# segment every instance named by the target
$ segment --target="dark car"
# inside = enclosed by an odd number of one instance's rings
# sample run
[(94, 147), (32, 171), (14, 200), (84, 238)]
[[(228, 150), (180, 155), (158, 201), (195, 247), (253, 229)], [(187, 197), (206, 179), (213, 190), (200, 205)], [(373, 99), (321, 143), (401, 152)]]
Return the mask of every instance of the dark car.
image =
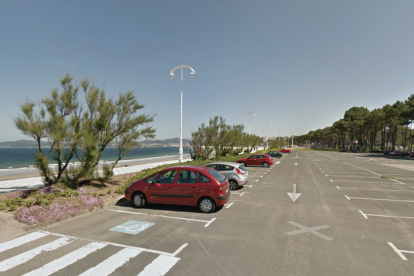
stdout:
[(256, 165), (265, 167), (269, 167), (269, 165), (273, 165), (273, 158), (270, 156), (266, 154), (254, 154), (256, 155), (252, 155), (247, 158), (245, 158), (237, 160), (237, 163), (239, 163), (246, 167), (247, 166)]
[(197, 166), (181, 166), (177, 167), (171, 167), (160, 171), (147, 177), (132, 183), (125, 189), (125, 198), (133, 203), (138, 208), (144, 207), (146, 203), (154, 203), (198, 206), (200, 211), (206, 213), (213, 212), (216, 206), (222, 206), (228, 202), (230, 196), (229, 181), (224, 175), (212, 168)]
[(371, 153), (383, 153), (383, 151), (382, 150), (374, 149), (369, 152)]
[(344, 148), (342, 149), (340, 149), (339, 152), (346, 152), (348, 151)]
[(279, 158), (283, 156), (283, 153), (279, 151), (270, 151), (265, 154), (267, 154), (271, 156), (271, 157), (275, 157)]

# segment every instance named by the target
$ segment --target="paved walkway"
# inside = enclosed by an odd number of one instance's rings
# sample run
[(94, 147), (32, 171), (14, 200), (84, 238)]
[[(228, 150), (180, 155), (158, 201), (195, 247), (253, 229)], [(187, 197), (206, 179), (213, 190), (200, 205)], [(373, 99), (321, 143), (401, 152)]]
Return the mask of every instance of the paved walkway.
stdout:
[[(43, 177), (29, 177), (31, 178), (16, 179), (12, 180), (0, 181), (0, 193), (4, 193), (24, 190), (44, 187), (43, 181)], [(114, 175), (119, 175), (137, 172), (147, 169), (156, 167), (161, 165), (178, 163), (178, 158), (177, 160), (163, 161), (150, 163), (131, 166), (119, 167), (114, 169)], [(192, 159), (183, 159), (184, 162), (190, 161)]]

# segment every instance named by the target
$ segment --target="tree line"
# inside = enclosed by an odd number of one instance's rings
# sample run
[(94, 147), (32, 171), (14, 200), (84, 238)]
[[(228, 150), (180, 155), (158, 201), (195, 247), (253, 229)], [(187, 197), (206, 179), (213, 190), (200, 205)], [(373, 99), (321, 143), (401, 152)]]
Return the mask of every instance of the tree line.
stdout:
[(225, 119), (220, 116), (216, 116), (209, 120), (208, 124), (202, 123), (198, 130), (192, 133), (190, 144), (195, 153), (195, 158), (200, 158), (204, 160), (209, 159), (214, 149), (216, 157), (228, 155), (235, 155), (245, 151), (250, 151), (260, 143), (261, 138), (256, 135), (249, 135), (244, 132), (244, 127), (242, 124), (236, 125), (227, 125)]
[(372, 150), (376, 148), (383, 150), (396, 150), (396, 146), (401, 146), (404, 150), (408, 148), (412, 150), (413, 143), (412, 124), (414, 120), (414, 93), (404, 101), (398, 101), (391, 105), (389, 104), (371, 111), (364, 107), (353, 107), (347, 110), (342, 118), (325, 128), (312, 131), (304, 135), (298, 136), (295, 139), (298, 144), (313, 144), (320, 147), (327, 148), (331, 148), (358, 149), (363, 151)]

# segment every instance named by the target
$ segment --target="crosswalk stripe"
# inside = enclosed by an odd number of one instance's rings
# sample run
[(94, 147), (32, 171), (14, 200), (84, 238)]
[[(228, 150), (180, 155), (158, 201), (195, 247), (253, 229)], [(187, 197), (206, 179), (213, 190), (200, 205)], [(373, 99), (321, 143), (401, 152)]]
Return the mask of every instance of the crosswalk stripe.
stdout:
[(78, 276), (104, 276), (108, 275), (112, 273), (119, 267), (120, 267), (130, 260), (128, 259), (135, 257), (143, 251), (139, 250), (126, 248), (108, 258), (107, 259), (96, 266), (91, 268), (80, 275)]
[(15, 239), (10, 241), (5, 242), (0, 244), (0, 252), (6, 251), (6, 250), (17, 247), (26, 243), (28, 243), (35, 240), (48, 235), (48, 234), (43, 233), (39, 232), (34, 232), (21, 237)]
[(54, 241), (25, 252), (0, 262), (0, 272), (8, 270), (14, 267), (24, 263), (30, 260), (38, 255), (44, 251), (50, 251), (54, 250), (71, 242), (69, 238), (61, 238), (59, 239)]
[(50, 275), (70, 265), (92, 253), (99, 249), (101, 249), (108, 245), (105, 244), (93, 242), (66, 255), (60, 258), (50, 262), (40, 268), (23, 275), (24, 276), (45, 276)]
[(137, 276), (156, 276), (165, 275), (180, 259), (175, 257), (160, 255), (160, 256), (156, 258), (153, 262), (146, 266), (145, 269)]

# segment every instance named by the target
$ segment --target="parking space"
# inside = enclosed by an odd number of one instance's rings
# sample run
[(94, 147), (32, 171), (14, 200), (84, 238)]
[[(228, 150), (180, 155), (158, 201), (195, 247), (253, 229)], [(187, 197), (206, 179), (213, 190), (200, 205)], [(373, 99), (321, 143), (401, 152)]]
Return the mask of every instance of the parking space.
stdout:
[[(333, 152), (323, 153), (324, 157), (334, 156), (339, 162), (333, 163), (319, 157), (322, 154), (315, 154), (319, 160), (315, 164), (336, 189), (340, 191), (352, 210), (366, 220), (376, 243), (389, 245), (389, 250), (395, 252), (402, 260), (414, 262), (413, 254), (414, 246), (414, 238), (412, 230), (414, 229), (414, 216), (412, 211), (414, 207), (414, 181), (413, 176), (414, 164), (411, 160), (391, 158), (380, 156), (373, 156), (366, 154), (338, 154)], [(396, 242), (400, 247), (395, 246)]]
[[(134, 208), (132, 203), (122, 200), (112, 207), (62, 223), (0, 245), (0, 270), (3, 275), (48, 275), (52, 273), (64, 275), (260, 275), (411, 275), (414, 267), (414, 216), (412, 212), (414, 205), (414, 181), (403, 160), (388, 160), (383, 161), (360, 154), (345, 154), (333, 152), (294, 152), (279, 159), (269, 168), (248, 166), (249, 182), (231, 193), (229, 202), (217, 211), (208, 214), (200, 213), (197, 207), (150, 204), (143, 208)], [(294, 203), (288, 194), (293, 192), (302, 194)]]

